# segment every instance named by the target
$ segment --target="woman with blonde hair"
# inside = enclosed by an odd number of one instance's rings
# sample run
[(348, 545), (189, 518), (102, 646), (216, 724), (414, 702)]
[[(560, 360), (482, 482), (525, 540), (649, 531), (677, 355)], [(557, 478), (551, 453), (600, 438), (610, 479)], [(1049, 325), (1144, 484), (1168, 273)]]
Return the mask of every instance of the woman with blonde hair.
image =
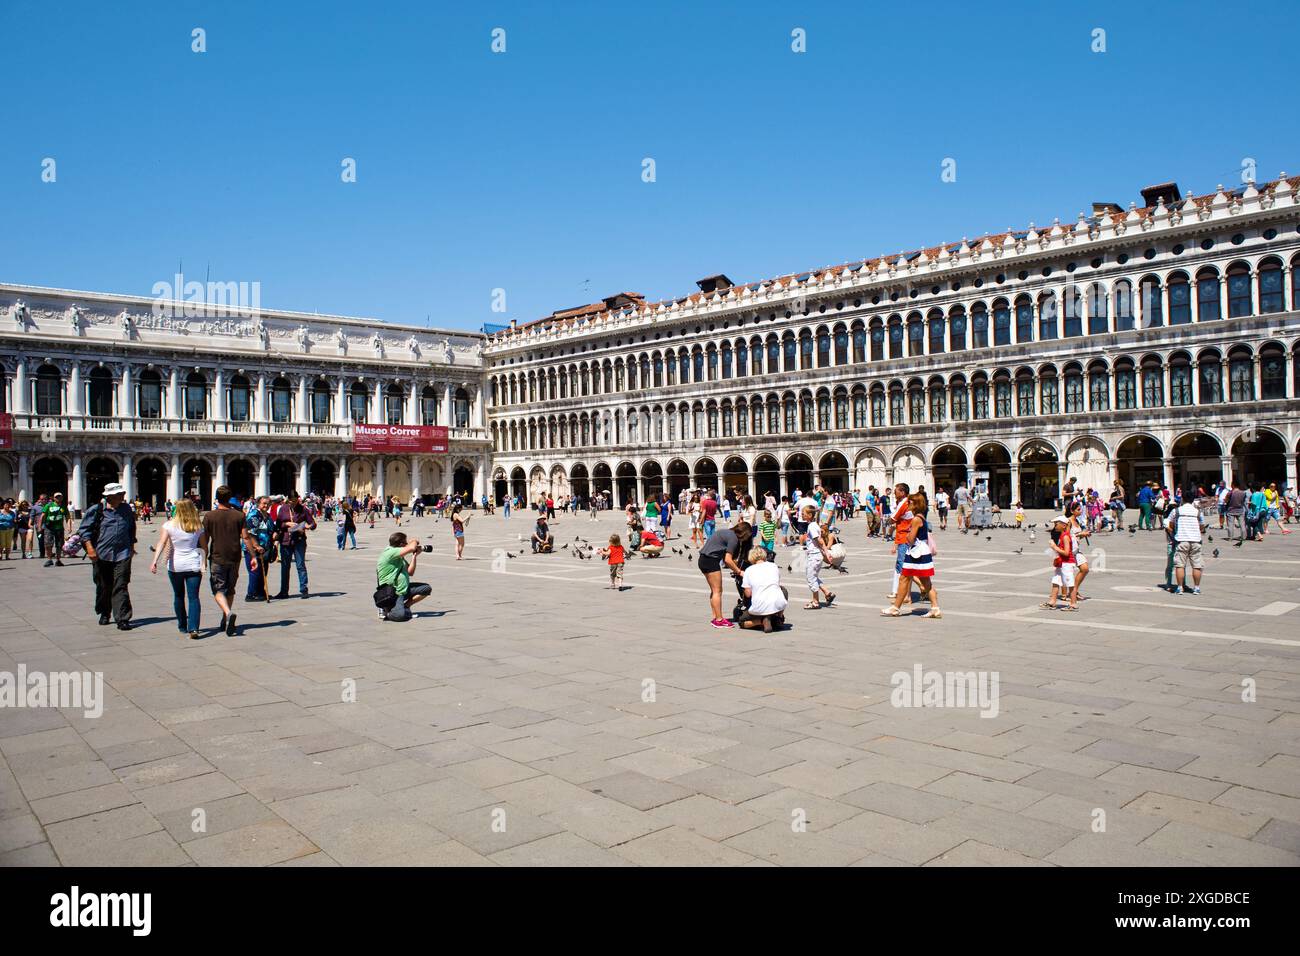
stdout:
[(195, 640), (199, 639), (199, 633), (201, 608), (199, 595), (204, 567), (207, 537), (194, 503), (188, 497), (177, 500), (174, 515), (161, 527), (153, 561), (150, 568), (151, 573), (156, 574), (164, 551), (168, 552), (168, 575), (173, 591), (175, 613), (179, 631)]

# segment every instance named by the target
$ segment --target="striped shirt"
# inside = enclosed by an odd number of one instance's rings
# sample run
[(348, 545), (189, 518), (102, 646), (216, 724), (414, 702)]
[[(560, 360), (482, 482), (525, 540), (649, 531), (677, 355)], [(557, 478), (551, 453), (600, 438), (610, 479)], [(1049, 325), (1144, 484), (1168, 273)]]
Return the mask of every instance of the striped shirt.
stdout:
[(1193, 503), (1185, 503), (1177, 508), (1173, 515), (1169, 518), (1168, 524), (1175, 527), (1175, 539), (1179, 542), (1201, 543), (1201, 516), (1198, 508)]

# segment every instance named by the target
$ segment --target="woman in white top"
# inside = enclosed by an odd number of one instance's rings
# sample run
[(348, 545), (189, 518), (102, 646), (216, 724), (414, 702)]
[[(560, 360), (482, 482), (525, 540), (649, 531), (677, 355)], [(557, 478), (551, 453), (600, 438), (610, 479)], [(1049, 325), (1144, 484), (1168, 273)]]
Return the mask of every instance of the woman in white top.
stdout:
[(747, 629), (760, 628), (766, 633), (770, 633), (774, 627), (784, 626), (784, 612), (788, 604), (788, 593), (780, 584), (779, 567), (767, 560), (767, 551), (761, 547), (756, 547), (749, 552), (749, 565), (742, 575), (742, 587), (749, 602), (747, 609), (740, 622), (740, 626)]
[(169, 554), (167, 568), (174, 595), (174, 609), (179, 631), (192, 639), (199, 640), (200, 613), (201, 609), (199, 595), (207, 541), (197, 510), (191, 500), (184, 498), (177, 501), (174, 516), (161, 527), (153, 561), (150, 568), (151, 573), (157, 574), (158, 563), (165, 551)]

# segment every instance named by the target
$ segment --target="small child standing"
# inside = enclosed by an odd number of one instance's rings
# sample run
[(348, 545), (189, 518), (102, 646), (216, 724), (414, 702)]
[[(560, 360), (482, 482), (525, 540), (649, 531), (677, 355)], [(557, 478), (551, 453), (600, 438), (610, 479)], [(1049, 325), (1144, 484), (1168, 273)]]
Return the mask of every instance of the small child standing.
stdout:
[(1023, 502), (1017, 501), (1014, 515), (1015, 527), (1020, 528), (1022, 527), (1025, 519), (1025, 514), (1022, 503)]
[(1068, 518), (1062, 514), (1053, 519), (1053, 526), (1049, 546), (1056, 556), (1053, 561), (1054, 568), (1049, 599), (1040, 606), (1045, 609), (1058, 610), (1058, 598), (1067, 598), (1069, 603), (1064, 609), (1070, 611), (1077, 611), (1077, 592), (1075, 586), (1076, 561), (1073, 540), (1068, 528)]
[(775, 543), (777, 526), (773, 518), (771, 510), (765, 509), (762, 514), (762, 520), (759, 524), (760, 543), (767, 553), (767, 559), (770, 563), (775, 561)]
[(612, 534), (609, 539), (608, 546), (599, 550), (600, 556), (607, 558), (610, 578), (609, 588), (621, 591), (623, 582), (625, 559), (625, 551), (617, 534)]

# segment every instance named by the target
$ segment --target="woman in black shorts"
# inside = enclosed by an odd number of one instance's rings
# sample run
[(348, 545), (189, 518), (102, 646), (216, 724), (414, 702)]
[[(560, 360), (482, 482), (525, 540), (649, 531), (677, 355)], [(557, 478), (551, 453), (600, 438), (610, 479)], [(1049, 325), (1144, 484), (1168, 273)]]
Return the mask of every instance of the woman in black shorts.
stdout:
[(752, 534), (750, 525), (741, 520), (731, 528), (719, 527), (706, 541), (700, 550), (697, 565), (706, 578), (710, 591), (710, 602), (712, 613), (712, 626), (716, 628), (731, 628), (735, 626), (732, 621), (722, 616), (722, 569), (724, 565), (736, 576), (742, 573), (738, 558), (749, 546)]

